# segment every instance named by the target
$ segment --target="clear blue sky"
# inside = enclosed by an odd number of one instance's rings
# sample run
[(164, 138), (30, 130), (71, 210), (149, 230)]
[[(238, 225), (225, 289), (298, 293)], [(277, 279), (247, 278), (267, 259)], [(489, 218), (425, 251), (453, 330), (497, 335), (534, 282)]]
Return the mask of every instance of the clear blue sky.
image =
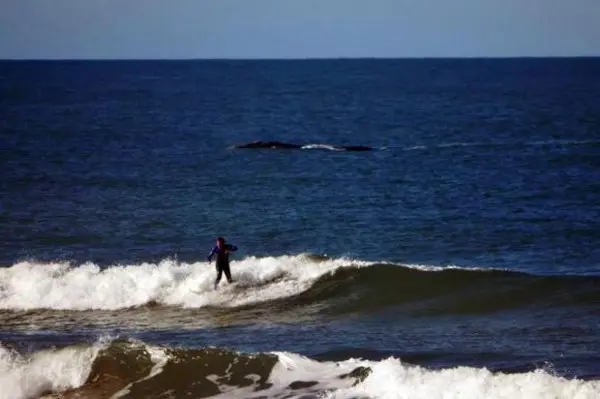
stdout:
[(161, 58), (246, 58), (403, 57), (587, 56), (600, 56), (600, 0), (170, 0), (0, 0), (0, 59), (18, 59)]

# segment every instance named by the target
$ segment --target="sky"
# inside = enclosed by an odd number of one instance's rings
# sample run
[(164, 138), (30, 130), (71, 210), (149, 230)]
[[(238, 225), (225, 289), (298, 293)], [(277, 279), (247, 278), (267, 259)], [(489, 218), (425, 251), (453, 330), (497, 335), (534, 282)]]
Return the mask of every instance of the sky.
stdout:
[(384, 57), (388, 58), (459, 57), (600, 56), (600, 0), (170, 0), (0, 0), (0, 59), (132, 59), (341, 58)]

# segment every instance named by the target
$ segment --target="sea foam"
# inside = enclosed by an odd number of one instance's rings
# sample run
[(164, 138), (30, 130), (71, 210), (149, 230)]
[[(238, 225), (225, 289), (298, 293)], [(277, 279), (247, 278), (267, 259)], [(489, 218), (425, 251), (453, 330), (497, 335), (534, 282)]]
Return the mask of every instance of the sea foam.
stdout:
[[(256, 392), (249, 388), (234, 390), (223, 387), (223, 398), (254, 398), (275, 396), (292, 398), (315, 397), (334, 399), (367, 398), (422, 399), (458, 399), (483, 398), (540, 399), (544, 398), (565, 399), (594, 399), (600, 397), (600, 381), (584, 381), (559, 377), (542, 370), (515, 374), (495, 373), (483, 368), (461, 367), (433, 370), (403, 363), (400, 359), (390, 358), (379, 361), (366, 361), (358, 359), (350, 359), (338, 362), (319, 362), (294, 353), (274, 352), (280, 358), (269, 376), (270, 388)], [(367, 376), (356, 384), (356, 377), (349, 376), (357, 371)], [(311, 382), (304, 388), (295, 388), (300, 381)]]
[(129, 265), (115, 265), (103, 269), (92, 263), (75, 266), (67, 262), (55, 263), (22, 262), (0, 270), (0, 309), (21, 310), (37, 309), (88, 310), (94, 309), (113, 310), (129, 308), (154, 303), (169, 306), (177, 306), (194, 308), (208, 306), (232, 307), (292, 296), (309, 289), (314, 282), (322, 276), (344, 267), (364, 267), (374, 263), (345, 259), (323, 259), (308, 255), (250, 258), (232, 262), (231, 267), (235, 285), (229, 285), (223, 280), (218, 290), (214, 290), (215, 267), (205, 262), (183, 263), (167, 259), (156, 264), (148, 263)]
[(590, 399), (600, 397), (600, 382), (593, 381), (570, 380), (552, 375), (542, 369), (526, 373), (513, 374), (493, 373), (483, 368), (459, 367), (440, 370), (429, 370), (421, 367), (405, 365), (398, 359), (391, 358), (371, 365), (372, 373), (363, 381), (354, 387), (344, 388), (330, 392), (326, 397), (332, 399), (342, 399), (366, 396), (376, 398), (447, 399), (494, 398), (529, 399), (543, 398), (568, 399)]
[[(196, 385), (192, 382), (205, 379), (217, 384), (221, 393), (213, 396), (219, 398), (249, 398), (282, 397), (292, 398), (313, 397), (336, 399), (362, 398), (451, 399), (489, 398), (534, 399), (540, 398), (571, 399), (590, 399), (600, 397), (600, 381), (585, 381), (560, 377), (541, 369), (530, 372), (509, 374), (471, 367), (457, 367), (433, 370), (405, 363), (400, 359), (392, 357), (379, 361), (351, 359), (340, 361), (317, 361), (296, 353), (284, 352), (273, 352), (265, 354), (239, 354), (240, 358), (233, 356), (223, 375), (215, 375), (209, 370), (209, 375), (186, 374), (191, 380), (182, 380), (159, 377), (172, 364), (181, 369), (183, 359), (191, 360), (188, 367), (195, 367), (194, 358), (181, 357), (181, 350), (171, 350), (137, 341), (131, 341), (118, 349), (127, 352), (133, 348), (147, 352), (152, 368), (143, 363), (144, 373), (133, 380), (123, 381), (124, 386), (114, 385), (115, 392), (104, 392), (114, 398), (127, 397), (132, 388), (139, 387), (143, 393), (150, 387), (155, 391), (191, 393)], [(23, 399), (72, 389), (75, 395), (94, 391), (94, 386), (86, 383), (97, 355), (111, 343), (107, 341), (89, 345), (78, 345), (57, 349), (43, 350), (24, 356), (0, 346), (0, 398)], [(257, 386), (259, 369), (241, 369), (242, 374), (231, 380), (234, 364), (246, 356), (276, 356), (277, 360), (266, 378), (268, 383)], [(230, 385), (233, 380), (241, 381), (240, 376), (254, 384)], [(132, 370), (139, 365), (135, 357), (130, 357), (128, 365)], [(223, 372), (222, 357), (218, 356), (216, 368)], [(185, 390), (186, 383), (191, 391)]]
[(104, 345), (99, 343), (92, 346), (80, 347), (70, 347), (54, 350), (49, 349), (40, 351), (27, 356), (23, 356), (0, 345), (0, 399), (10, 399), (33, 398), (49, 392), (58, 392), (78, 387), (84, 384), (90, 372), (94, 359)]

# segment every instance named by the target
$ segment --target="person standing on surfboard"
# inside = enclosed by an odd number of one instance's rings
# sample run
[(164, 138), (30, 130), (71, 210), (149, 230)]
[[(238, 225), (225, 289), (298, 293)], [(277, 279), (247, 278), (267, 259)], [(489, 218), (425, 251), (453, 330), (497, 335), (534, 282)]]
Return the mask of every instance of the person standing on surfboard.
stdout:
[(217, 237), (216, 245), (211, 251), (207, 258), (210, 264), (213, 256), (216, 255), (216, 264), (217, 276), (214, 284), (214, 288), (216, 289), (221, 279), (223, 272), (224, 272), (227, 279), (230, 284), (233, 281), (231, 277), (229, 262), (229, 253), (237, 250), (237, 246), (230, 244), (226, 244), (223, 237)]

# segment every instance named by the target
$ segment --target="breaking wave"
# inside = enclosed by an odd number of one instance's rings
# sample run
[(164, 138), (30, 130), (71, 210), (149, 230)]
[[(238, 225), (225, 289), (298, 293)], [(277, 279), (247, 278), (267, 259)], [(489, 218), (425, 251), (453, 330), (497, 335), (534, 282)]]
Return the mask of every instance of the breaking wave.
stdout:
[(188, 263), (166, 260), (156, 264), (116, 265), (104, 269), (94, 264), (72, 265), (68, 263), (47, 263), (23, 262), (0, 270), (0, 309), (7, 311), (23, 311), (41, 309), (84, 311), (89, 310), (120, 310), (147, 306), (158, 307), (176, 307), (186, 309), (274, 306), (284, 303), (286, 309), (313, 303), (320, 303), (324, 312), (340, 313), (373, 311), (388, 306), (403, 306), (407, 312), (430, 314), (483, 313), (538, 304), (546, 306), (592, 305), (600, 302), (600, 276), (538, 276), (496, 269), (468, 269), (456, 267), (440, 267), (372, 262), (342, 258), (334, 259), (307, 254), (293, 256), (265, 257), (250, 257), (231, 263), (235, 284), (223, 282), (218, 290), (212, 289), (215, 273), (214, 267), (204, 262)]
[(229, 398), (384, 398), (499, 398), (557, 398), (574, 399), (597, 398), (600, 393), (600, 382), (564, 378), (542, 369), (521, 373), (495, 372), (484, 368), (458, 367), (434, 370), (409, 364), (396, 357), (375, 361), (351, 358), (340, 361), (317, 361), (298, 354), (285, 352), (253, 353), (242, 353), (222, 348), (207, 347), (194, 349), (150, 345), (140, 341), (108, 340), (104, 342), (50, 349), (24, 355), (0, 345), (0, 398), (22, 399), (35, 397), (76, 398), (216, 397)]

